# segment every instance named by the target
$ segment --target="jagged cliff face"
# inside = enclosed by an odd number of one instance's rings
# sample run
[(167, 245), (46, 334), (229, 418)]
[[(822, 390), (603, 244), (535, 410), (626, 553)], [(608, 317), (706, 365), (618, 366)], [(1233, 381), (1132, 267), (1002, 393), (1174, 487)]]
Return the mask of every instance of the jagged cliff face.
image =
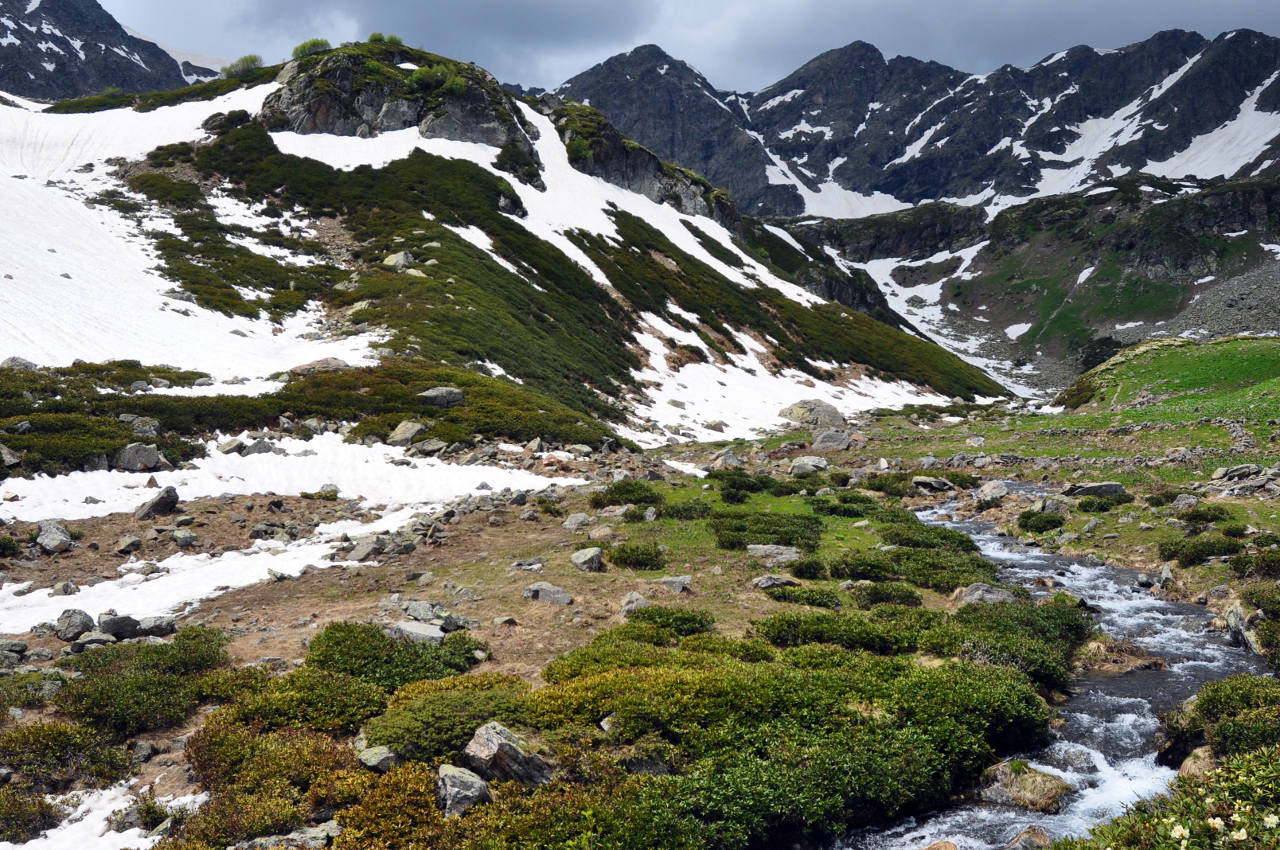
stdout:
[(1117, 51), (1078, 46), (1049, 57), (1029, 69), (1007, 66), (980, 76), (908, 57), (885, 58), (874, 46), (859, 42), (825, 53), (762, 92), (742, 93), (718, 90), (695, 70), (651, 45), (615, 57), (565, 82), (558, 94), (600, 108), (618, 127), (662, 157), (694, 169), (732, 193), (740, 209), (752, 214), (854, 216), (896, 210), (928, 199), (1002, 208), (1025, 198), (1074, 191), (1101, 180), (1140, 170), (1167, 177), (1243, 177), (1275, 173), (1280, 154), (1280, 40), (1243, 29), (1209, 41), (1195, 33), (1171, 30)]
[(54, 100), (99, 93), (109, 87), (117, 87), (129, 93), (180, 88), (188, 83), (176, 61), (157, 45), (131, 36), (93, 0), (0, 0), (0, 90), (21, 96)]

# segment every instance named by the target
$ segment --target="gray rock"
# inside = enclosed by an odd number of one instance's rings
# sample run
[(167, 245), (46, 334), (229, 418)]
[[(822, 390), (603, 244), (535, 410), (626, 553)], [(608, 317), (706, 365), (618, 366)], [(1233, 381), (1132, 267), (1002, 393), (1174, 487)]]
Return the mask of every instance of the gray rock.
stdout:
[(779, 415), (785, 419), (799, 424), (811, 426), (825, 426), (833, 428), (837, 428), (846, 424), (844, 417), (833, 405), (821, 400), (813, 399), (799, 401), (781, 410)]
[(732, 447), (727, 447), (712, 455), (709, 465), (711, 469), (718, 470), (740, 468), (744, 466), (745, 462), (733, 451)]
[(655, 580), (657, 584), (662, 586), (673, 593), (692, 593), (692, 575), (677, 576), (663, 577)]
[(60, 615), (54, 626), (53, 632), (57, 637), (65, 642), (72, 642), (94, 628), (94, 620), (87, 612), (77, 609), (66, 609)]
[(816, 452), (837, 452), (847, 450), (851, 443), (850, 437), (845, 431), (829, 430), (820, 433), (816, 436), (810, 448)]
[(179, 495), (174, 487), (168, 485), (148, 501), (135, 510), (134, 517), (140, 521), (146, 521), (161, 515), (168, 515), (176, 512), (179, 502)]
[(411, 642), (438, 646), (444, 642), (445, 632), (439, 625), (409, 620), (404, 620), (395, 623), (387, 628), (387, 632), (392, 638), (405, 640)]
[(11, 356), (0, 362), (0, 368), (12, 369), (22, 371), (36, 371), (39, 367), (33, 362), (17, 356)]
[(164, 468), (169, 468), (169, 464), (156, 446), (140, 443), (131, 443), (117, 451), (112, 462), (112, 467), (118, 470), (134, 472), (151, 471)]
[(73, 595), (79, 592), (80, 588), (74, 583), (70, 581), (64, 581), (55, 584), (51, 587), (50, 596), (66, 596)]
[(777, 587), (793, 587), (800, 586), (800, 582), (791, 577), (768, 574), (756, 578), (752, 580), (751, 585), (757, 589), (761, 590), (765, 590)]
[(0, 466), (7, 468), (11, 468), (22, 464), (22, 457), (0, 442)]
[(1053, 513), (1065, 516), (1070, 516), (1074, 504), (1067, 497), (1056, 495), (1051, 495), (1042, 499), (1036, 500), (1032, 505), (1030, 510), (1038, 513)]
[(387, 443), (392, 446), (408, 446), (426, 431), (426, 427), (423, 423), (410, 420), (404, 420), (396, 427), (387, 438)]
[(198, 542), (198, 537), (196, 533), (186, 528), (182, 528), (175, 530), (172, 534), (172, 540), (179, 548), (190, 548), (196, 546)]
[(357, 543), (355, 547), (346, 554), (346, 559), (361, 562), (377, 556), (383, 553), (383, 546), (375, 539), (368, 539)]
[(589, 515), (584, 513), (573, 513), (562, 522), (562, 527), (572, 532), (576, 532), (582, 528), (595, 522), (595, 519)]
[(762, 560), (767, 567), (774, 567), (800, 560), (801, 554), (798, 548), (771, 544), (749, 544), (746, 549), (749, 556)]
[(603, 560), (603, 550), (598, 547), (591, 547), (576, 551), (570, 557), (571, 562), (580, 570), (586, 572), (602, 572), (606, 569)]
[(1016, 601), (1013, 593), (1007, 590), (996, 588), (988, 584), (979, 582), (970, 585), (964, 588), (960, 595), (961, 604), (989, 604)]
[(140, 624), (138, 620), (130, 616), (117, 614), (113, 611), (105, 611), (98, 618), (97, 631), (109, 635), (118, 640), (124, 640), (136, 637), (140, 634)]
[(1123, 485), (1117, 482), (1095, 482), (1089, 483), (1075, 484), (1068, 486), (1063, 495), (1074, 497), (1103, 496), (1116, 496), (1125, 495), (1126, 491)]
[(649, 607), (650, 603), (644, 596), (636, 592), (632, 591), (627, 593), (623, 598), (621, 605), (621, 612), (624, 617), (628, 617), (634, 612), (643, 608)]
[(955, 484), (945, 479), (925, 476), (914, 476), (912, 479), (912, 485), (918, 489), (928, 492), (946, 492), (956, 490)]
[(79, 637), (72, 643), (70, 648), (72, 652), (78, 654), (89, 648), (113, 644), (117, 642), (117, 638), (99, 631), (89, 631)]
[(824, 458), (816, 456), (803, 456), (794, 459), (791, 463), (789, 470), (790, 474), (797, 475), (807, 474), (816, 472), (825, 471), (829, 465), (828, 461)]
[(462, 390), (452, 387), (438, 386), (417, 394), (427, 405), (443, 408), (451, 408), (463, 403), (465, 396)]
[(173, 634), (176, 630), (176, 622), (174, 617), (168, 616), (143, 617), (139, 622), (138, 629), (140, 634), (155, 637), (164, 637)]
[(536, 601), (540, 601), (562, 606), (573, 604), (573, 597), (565, 590), (548, 582), (542, 581), (529, 585), (522, 593), (523, 598)]
[(73, 542), (70, 533), (60, 524), (51, 520), (43, 520), (38, 523), (38, 531), (36, 542), (40, 549), (47, 554), (56, 554), (66, 551), (71, 548)]
[(1190, 494), (1179, 494), (1170, 505), (1171, 509), (1175, 512), (1181, 512), (1194, 509), (1199, 506), (1200, 501), (1197, 496)]
[(243, 456), (249, 456), (261, 454), (277, 453), (276, 448), (271, 441), (264, 439), (259, 439), (243, 448), (240, 453)]
[(383, 265), (398, 271), (402, 271), (414, 262), (414, 258), (411, 253), (402, 251), (391, 254), (384, 258)]
[(551, 766), (538, 755), (529, 751), (523, 741), (509, 729), (497, 722), (491, 722), (478, 729), (464, 750), (464, 759), (472, 770), (481, 777), (497, 781), (515, 781), (527, 785), (540, 785), (550, 781), (552, 774)]
[(976, 496), (979, 500), (986, 501), (999, 501), (1006, 497), (1010, 492), (1007, 484), (1002, 481), (988, 481), (976, 490)]
[(402, 763), (402, 759), (386, 746), (369, 746), (363, 734), (360, 734), (353, 743), (353, 748), (359, 762), (367, 768), (380, 773), (385, 773)]
[(459, 816), (477, 804), (491, 802), (492, 798), (488, 785), (481, 777), (469, 770), (444, 763), (439, 767), (437, 789), (440, 806), (446, 818)]
[(141, 549), (143, 542), (140, 538), (130, 535), (126, 535), (119, 540), (116, 545), (115, 552), (121, 555), (125, 555), (133, 553)]
[(217, 449), (222, 454), (240, 454), (246, 448), (246, 443), (238, 437), (227, 440), (218, 445)]

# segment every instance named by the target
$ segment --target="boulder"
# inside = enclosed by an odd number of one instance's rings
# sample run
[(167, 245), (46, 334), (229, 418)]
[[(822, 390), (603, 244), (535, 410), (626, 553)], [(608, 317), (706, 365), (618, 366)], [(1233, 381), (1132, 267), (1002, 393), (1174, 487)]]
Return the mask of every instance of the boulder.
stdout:
[(628, 617), (634, 612), (643, 608), (649, 607), (650, 603), (644, 596), (636, 592), (632, 591), (627, 593), (623, 598), (621, 605), (621, 612), (624, 617)]
[(417, 394), (427, 404), (435, 407), (446, 408), (451, 408), (463, 403), (465, 396), (462, 390), (453, 387), (443, 386), (438, 386)]
[(597, 546), (576, 551), (570, 557), (571, 562), (580, 570), (586, 572), (603, 572), (605, 568), (603, 560), (603, 550)]
[(161, 490), (158, 494), (136, 509), (134, 515), (136, 520), (146, 521), (161, 515), (167, 515), (176, 512), (179, 504), (179, 495), (174, 487), (168, 486)]
[(912, 485), (920, 490), (928, 492), (946, 492), (955, 490), (956, 486), (951, 482), (945, 479), (926, 476), (914, 476), (912, 479)]
[(414, 643), (419, 643), (438, 646), (444, 642), (445, 632), (439, 625), (409, 620), (405, 620), (394, 623), (387, 628), (387, 632), (392, 638), (404, 640)]
[(329, 357), (291, 367), (288, 372), (295, 376), (306, 376), (319, 373), (347, 370), (353, 368), (347, 363), (337, 358)]
[(87, 612), (77, 609), (66, 609), (59, 616), (54, 626), (54, 634), (60, 639), (66, 642), (71, 642), (94, 629), (94, 620)]
[(1217, 761), (1213, 755), (1211, 747), (1203, 746), (1192, 751), (1183, 761), (1179, 768), (1178, 775), (1185, 778), (1196, 779), (1206, 775), (1218, 766)]
[(0, 361), (0, 368), (12, 369), (22, 371), (34, 371), (39, 367), (33, 362), (17, 356), (12, 356)]
[(765, 590), (777, 587), (789, 587), (800, 586), (800, 582), (790, 577), (768, 574), (756, 578), (752, 580), (751, 585), (757, 589), (761, 590)]
[(832, 428), (838, 428), (846, 424), (844, 416), (831, 404), (822, 400), (812, 399), (797, 402), (781, 410), (779, 414), (782, 418), (802, 425), (813, 426), (824, 426)]
[(1010, 805), (1051, 814), (1059, 812), (1065, 797), (1075, 790), (1061, 778), (1033, 769), (1024, 761), (1007, 761), (988, 768), (983, 774), (980, 796), (983, 801), (1003, 805)]
[(441, 809), (446, 818), (460, 816), (475, 805), (493, 801), (488, 785), (481, 777), (469, 770), (444, 763), (438, 770), (437, 790)]
[(1051, 495), (1033, 502), (1030, 511), (1038, 513), (1053, 513), (1065, 516), (1070, 516), (1073, 506), (1072, 501), (1064, 496), (1056, 495)]
[(154, 616), (152, 617), (145, 617), (139, 620), (139, 633), (146, 636), (161, 637), (172, 635), (176, 630), (176, 623), (175, 618), (168, 616)]
[(1181, 512), (1194, 509), (1199, 506), (1200, 501), (1197, 496), (1190, 494), (1180, 494), (1174, 499), (1170, 505), (1171, 509), (1175, 512)]
[(562, 527), (572, 532), (576, 532), (586, 526), (595, 522), (595, 519), (589, 515), (584, 513), (573, 513), (562, 522)]
[(114, 469), (131, 472), (152, 471), (171, 467), (155, 445), (139, 443), (131, 443), (117, 451), (111, 464)]
[(1122, 484), (1115, 482), (1096, 482), (1088, 483), (1074, 484), (1067, 487), (1062, 495), (1079, 498), (1086, 497), (1122, 496), (1127, 492)]
[(198, 535), (194, 532), (185, 528), (180, 528), (173, 532), (171, 538), (175, 544), (180, 548), (190, 548), (196, 546), (198, 542)]
[(679, 594), (684, 593), (692, 593), (691, 585), (693, 580), (691, 575), (674, 576), (664, 577), (654, 580), (660, 585), (673, 593)]
[(523, 598), (563, 606), (573, 604), (573, 597), (565, 590), (548, 582), (543, 581), (533, 583), (526, 588), (522, 594)]
[(730, 446), (715, 453), (710, 460), (709, 467), (713, 470), (719, 470), (739, 468), (745, 467), (745, 462), (735, 453)]
[(1038, 850), (1049, 847), (1053, 844), (1052, 838), (1041, 827), (1027, 827), (1007, 844), (1003, 850)]
[(69, 581), (63, 581), (54, 584), (50, 590), (50, 596), (66, 596), (73, 595), (79, 592), (80, 588), (73, 582)]
[(798, 548), (772, 544), (749, 544), (746, 549), (749, 556), (760, 559), (767, 567), (777, 567), (800, 560), (801, 554)]
[(380, 773), (384, 773), (399, 765), (402, 761), (400, 757), (386, 746), (369, 746), (363, 734), (354, 739), (353, 746), (357, 759), (365, 767)]
[(481, 727), (464, 749), (464, 759), (473, 771), (480, 776), (493, 781), (515, 781), (527, 785), (541, 785), (550, 781), (552, 774), (551, 766), (537, 754), (530, 752), (524, 742), (512, 731), (495, 721)]
[(388, 437), (386, 442), (392, 446), (408, 446), (424, 433), (427, 429), (423, 423), (410, 420), (406, 420), (399, 423)]
[(810, 447), (813, 452), (837, 452), (847, 450), (852, 442), (849, 436), (845, 431), (829, 430), (818, 433)]
[(22, 457), (0, 442), (0, 466), (7, 468), (11, 468), (22, 464)]
[(108, 610), (99, 615), (97, 627), (99, 632), (109, 635), (118, 640), (125, 640), (139, 636), (140, 632), (140, 624), (138, 620), (130, 616), (117, 614), (112, 610)]
[(72, 653), (78, 654), (82, 652), (86, 649), (113, 644), (118, 641), (115, 637), (99, 631), (90, 631), (85, 633), (71, 643), (70, 649)]
[(988, 584), (979, 582), (969, 585), (959, 592), (959, 600), (961, 604), (990, 604), (1015, 601), (1015, 595), (1010, 591), (993, 587)]
[(976, 490), (976, 497), (982, 501), (999, 501), (1006, 497), (1010, 491), (1008, 485), (1003, 481), (988, 481)]
[(382, 264), (397, 271), (402, 271), (414, 262), (414, 258), (412, 254), (408, 252), (401, 251), (389, 255), (385, 257)]
[(791, 463), (789, 470), (790, 474), (795, 475), (801, 475), (824, 471), (828, 468), (829, 464), (825, 458), (814, 456), (803, 456), (794, 459)]
[(127, 555), (135, 552), (142, 548), (143, 542), (140, 538), (130, 535), (126, 535), (117, 542), (115, 550), (116, 554)]
[(51, 520), (43, 520), (38, 523), (38, 530), (36, 543), (45, 554), (56, 554), (64, 552), (71, 548), (73, 542), (70, 533), (60, 524)]

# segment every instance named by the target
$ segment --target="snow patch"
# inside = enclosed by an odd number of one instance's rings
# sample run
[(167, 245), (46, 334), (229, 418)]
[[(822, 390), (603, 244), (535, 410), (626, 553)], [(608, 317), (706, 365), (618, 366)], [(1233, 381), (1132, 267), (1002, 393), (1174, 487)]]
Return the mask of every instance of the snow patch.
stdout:
[(759, 111), (770, 110), (784, 103), (791, 101), (805, 93), (804, 89), (794, 89), (782, 95), (772, 98), (756, 109)]
[(1032, 323), (1017, 323), (1006, 328), (1005, 333), (1008, 338), (1015, 341), (1032, 327)]

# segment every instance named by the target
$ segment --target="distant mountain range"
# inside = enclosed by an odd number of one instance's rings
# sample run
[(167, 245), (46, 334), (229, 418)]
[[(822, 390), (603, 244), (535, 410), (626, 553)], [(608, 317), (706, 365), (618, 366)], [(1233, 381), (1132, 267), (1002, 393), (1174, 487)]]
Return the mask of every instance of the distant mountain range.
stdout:
[(694, 68), (650, 44), (614, 57), (566, 81), (555, 92), (602, 110), (621, 131), (665, 158), (697, 171), (731, 192), (740, 210), (753, 214), (855, 217), (940, 199), (999, 209), (1032, 197), (1077, 191), (1105, 179), (1139, 171), (1167, 177), (1249, 177), (1280, 174), (1280, 39), (1247, 30), (1230, 31), (1210, 41), (1196, 33), (1173, 30), (1115, 51), (1079, 46), (1051, 55), (1027, 70), (1009, 65), (980, 76), (910, 57), (885, 58), (874, 46), (859, 41), (823, 54), (761, 92), (719, 90)]
[(215, 72), (189, 64), (185, 68), (165, 50), (151, 42), (132, 36), (94, 0), (0, 0), (0, 91), (26, 97), (53, 100), (96, 94), (114, 87), (130, 93), (179, 88), (198, 78), (210, 78)]

